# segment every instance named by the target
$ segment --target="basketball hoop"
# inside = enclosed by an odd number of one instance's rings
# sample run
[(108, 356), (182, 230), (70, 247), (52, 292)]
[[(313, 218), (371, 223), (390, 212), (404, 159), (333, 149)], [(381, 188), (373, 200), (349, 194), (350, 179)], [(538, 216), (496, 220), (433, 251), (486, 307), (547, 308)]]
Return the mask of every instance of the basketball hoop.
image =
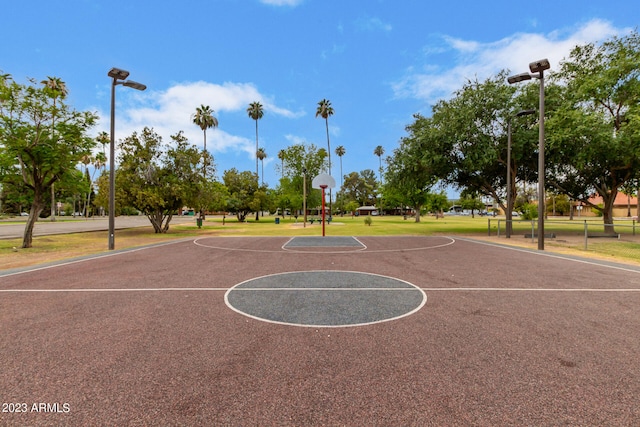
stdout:
[(322, 189), (322, 235), (324, 238), (325, 234), (325, 188), (334, 188), (336, 184), (335, 179), (331, 176), (327, 174), (323, 173), (315, 177), (312, 181), (312, 187), (316, 189)]

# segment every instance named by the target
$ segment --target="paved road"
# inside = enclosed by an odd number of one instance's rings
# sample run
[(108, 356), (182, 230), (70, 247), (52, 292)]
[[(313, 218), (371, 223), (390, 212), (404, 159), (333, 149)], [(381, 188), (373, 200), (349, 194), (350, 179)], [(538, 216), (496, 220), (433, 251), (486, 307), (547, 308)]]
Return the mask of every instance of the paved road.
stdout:
[[(52, 222), (47, 219), (42, 219), (38, 221), (34, 227), (34, 236), (61, 234), (92, 231), (108, 230), (108, 217), (96, 217), (87, 219), (66, 219)], [(0, 239), (22, 238), (24, 231), (26, 218), (18, 218), (19, 223), (15, 223), (16, 219), (8, 221), (0, 221)], [(145, 216), (120, 216), (115, 218), (115, 228), (120, 229), (137, 227), (150, 226), (149, 219)], [(194, 216), (174, 216), (171, 222), (173, 224), (195, 221)]]

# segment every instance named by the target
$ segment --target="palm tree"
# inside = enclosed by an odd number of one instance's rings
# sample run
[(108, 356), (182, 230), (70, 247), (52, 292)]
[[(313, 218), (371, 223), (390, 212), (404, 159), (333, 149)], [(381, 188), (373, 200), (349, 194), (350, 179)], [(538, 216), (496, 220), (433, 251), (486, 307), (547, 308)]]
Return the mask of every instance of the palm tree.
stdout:
[(327, 140), (328, 165), (328, 172), (331, 176), (331, 158), (330, 154), (331, 152), (330, 147), (330, 143), (328, 127), (328, 118), (334, 114), (334, 110), (329, 100), (324, 99), (317, 103), (318, 105), (316, 113), (316, 117), (320, 116), (325, 119)]
[[(255, 120), (256, 130), (256, 180), (259, 176), (258, 167), (258, 154), (257, 156), (259, 150), (258, 145), (258, 120), (262, 118), (264, 113), (262, 104), (256, 101), (249, 104), (249, 106), (246, 111), (247, 111), (248, 115), (251, 119)], [(259, 220), (259, 215), (256, 211), (256, 221)]]
[[(374, 154), (379, 157), (379, 172), (380, 186), (382, 186), (382, 174), (383, 170), (381, 161), (381, 157), (384, 153), (384, 148), (380, 145), (378, 145), (374, 150)], [(380, 199), (381, 205), (382, 203), (382, 196)]]
[[(252, 102), (247, 109), (248, 116), (255, 121), (256, 127), (256, 154), (259, 150), (258, 145), (258, 121), (262, 118), (264, 113), (262, 104), (259, 102)], [(256, 155), (256, 175), (258, 175), (258, 158)]]
[[(322, 99), (318, 104), (316, 113), (316, 117), (320, 116), (325, 119), (327, 142), (328, 166), (328, 172), (331, 176), (331, 155), (329, 134), (328, 125), (328, 118), (334, 114), (334, 110), (332, 106), (330, 101), (326, 99)], [(329, 211), (331, 216), (332, 208), (332, 198), (331, 189), (329, 189)]]
[[(342, 191), (343, 181), (342, 157), (346, 152), (345, 148), (341, 145), (337, 147), (336, 147), (335, 151), (336, 155), (338, 155), (340, 159), (340, 175), (341, 179), (340, 184), (340, 190), (338, 191)], [(340, 197), (341, 204), (340, 202), (339, 207), (342, 216), (344, 213), (344, 201), (342, 197)]]
[[(54, 143), (56, 142), (55, 137), (56, 99), (58, 98), (63, 99), (68, 95), (68, 90), (65, 83), (60, 78), (48, 76), (46, 80), (41, 81), (49, 95), (53, 98), (53, 109), (54, 111), (52, 115), (52, 139)], [(51, 189), (51, 211), (50, 220), (55, 222), (55, 187), (52, 182)]]
[(257, 150), (256, 157), (260, 160), (262, 167), (262, 185), (264, 185), (264, 165), (263, 161), (266, 157), (267, 159), (267, 154), (264, 148), (262, 147), (261, 147)]
[(68, 93), (68, 90), (65, 83), (60, 78), (47, 76), (47, 80), (40, 81), (50, 93), (53, 99), (54, 105), (55, 108), (56, 98), (64, 99)]
[(107, 159), (105, 154), (100, 152), (95, 155), (94, 161), (94, 165), (96, 169), (105, 169), (105, 167)]
[(380, 183), (382, 183), (382, 172), (383, 170), (381, 162), (381, 157), (384, 153), (384, 148), (380, 145), (378, 145), (374, 150), (374, 154), (379, 157), (379, 169)]
[[(218, 126), (218, 120), (213, 114), (215, 111), (210, 108), (210, 106), (201, 105), (201, 106), (196, 108), (196, 111), (192, 118), (193, 123), (200, 127), (203, 131), (204, 137), (204, 144), (203, 149), (205, 153), (207, 151), (206, 146), (206, 130), (209, 128), (214, 128)], [(203, 173), (206, 179), (206, 166), (207, 168), (206, 159), (207, 158), (205, 155), (205, 161)]]
[(286, 156), (286, 151), (283, 149), (281, 149), (278, 153), (278, 157), (281, 161), (281, 178), (285, 177), (284, 176), (284, 160)]
[(105, 161), (105, 164), (103, 164), (103, 168), (106, 170), (106, 146), (111, 143), (110, 142), (110, 136), (107, 132), (103, 131), (98, 134), (99, 135), (95, 138), (98, 143), (102, 144), (103, 150), (102, 154), (103, 153)]
[(345, 148), (341, 145), (337, 147), (336, 146), (335, 153), (338, 157), (339, 155), (340, 161), (340, 168), (341, 184), (341, 188), (343, 184), (342, 159), (342, 157), (346, 152)]

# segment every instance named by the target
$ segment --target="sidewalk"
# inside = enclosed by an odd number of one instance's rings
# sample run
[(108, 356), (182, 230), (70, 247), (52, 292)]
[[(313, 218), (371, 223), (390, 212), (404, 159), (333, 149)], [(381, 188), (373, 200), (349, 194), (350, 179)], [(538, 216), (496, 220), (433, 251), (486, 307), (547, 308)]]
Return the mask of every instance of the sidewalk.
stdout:
[[(34, 227), (33, 235), (38, 236), (62, 234), (93, 231), (108, 231), (108, 217), (75, 218), (59, 217), (55, 222), (51, 222), (48, 218), (42, 218), (37, 221)], [(22, 238), (24, 233), (26, 217), (17, 217), (10, 220), (0, 221), (0, 239), (7, 239)], [(151, 226), (149, 219), (145, 216), (119, 216), (115, 218), (115, 228), (120, 229), (149, 226)], [(174, 216), (171, 221), (171, 224), (176, 224), (187, 223), (195, 220), (193, 216)]]

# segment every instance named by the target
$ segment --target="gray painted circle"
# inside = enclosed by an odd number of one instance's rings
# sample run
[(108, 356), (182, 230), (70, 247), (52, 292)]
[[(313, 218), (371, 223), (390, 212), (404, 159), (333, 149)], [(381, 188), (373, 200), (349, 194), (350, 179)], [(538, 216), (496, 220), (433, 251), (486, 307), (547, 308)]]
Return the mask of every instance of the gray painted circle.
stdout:
[(225, 302), (229, 308), (241, 314), (255, 319), (274, 323), (307, 327), (336, 327), (359, 326), (388, 321), (411, 315), (423, 307), (427, 299), (426, 295), (421, 289), (410, 283), (399, 279), (375, 274), (343, 271), (306, 271), (282, 273), (255, 278), (235, 285), (225, 293)]

